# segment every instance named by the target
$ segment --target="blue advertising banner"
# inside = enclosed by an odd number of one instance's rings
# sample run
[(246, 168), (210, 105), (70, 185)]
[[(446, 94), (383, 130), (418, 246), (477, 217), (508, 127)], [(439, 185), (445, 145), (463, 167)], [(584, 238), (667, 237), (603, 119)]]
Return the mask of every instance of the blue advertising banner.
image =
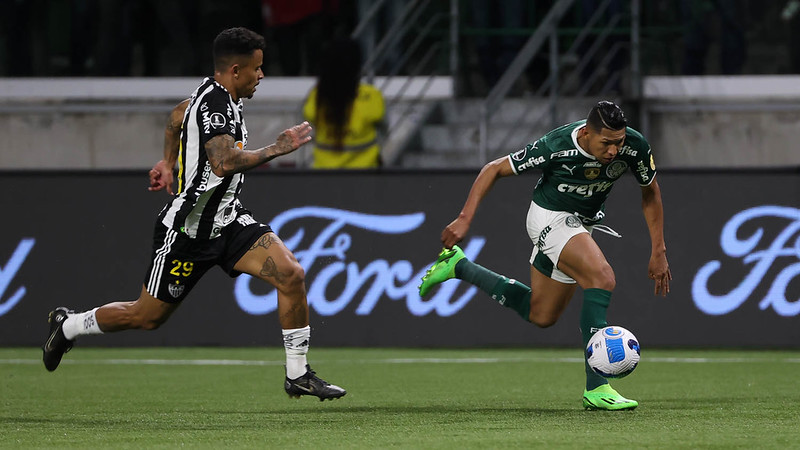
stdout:
[[(448, 281), (423, 300), (416, 294), (420, 278), (438, 254), (440, 231), (459, 213), (476, 172), (385, 173), (256, 171), (248, 175), (241, 200), (257, 219), (272, 226), (305, 268), (314, 346), (579, 346), (578, 316), (582, 297), (580, 288), (558, 324), (539, 330), (467, 283)], [(665, 207), (667, 249), (674, 279), (668, 297), (656, 297), (647, 275), (650, 241), (640, 206), (640, 188), (629, 175), (618, 182), (607, 205), (605, 223), (623, 235), (620, 239), (596, 232), (595, 237), (616, 272), (617, 284), (609, 311), (609, 322), (631, 328), (645, 347), (795, 347), (800, 338), (800, 175), (787, 172), (667, 172), (658, 174)], [(0, 346), (40, 346), (47, 335), (47, 312), (59, 305), (83, 311), (113, 301), (129, 301), (137, 298), (149, 260), (154, 219), (169, 197), (146, 191), (146, 173), (59, 173), (13, 172), (0, 176), (0, 207), (4, 213), (0, 241)], [(167, 323), (155, 331), (132, 331), (82, 338), (80, 346), (217, 345), (281, 345), (276, 292), (271, 286), (245, 275), (232, 280), (220, 270), (211, 270)], [(483, 202), (462, 247), (470, 258), (492, 270), (528, 284), (531, 244), (523, 223), (538, 174), (500, 179)]]

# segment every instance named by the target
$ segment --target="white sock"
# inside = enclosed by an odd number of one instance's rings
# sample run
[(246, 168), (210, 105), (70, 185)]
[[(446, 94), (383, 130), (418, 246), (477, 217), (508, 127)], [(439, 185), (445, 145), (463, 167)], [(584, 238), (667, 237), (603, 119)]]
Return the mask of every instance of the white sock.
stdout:
[(295, 379), (305, 374), (306, 370), (307, 360), (306, 355), (309, 347), (311, 326), (305, 326), (307, 327), (294, 329), (282, 329), (285, 350), (286, 352), (286, 376), (290, 379)]
[(74, 340), (77, 336), (103, 334), (97, 322), (95, 314), (98, 308), (95, 308), (86, 312), (69, 315), (64, 321), (62, 327), (65, 337), (69, 340)]

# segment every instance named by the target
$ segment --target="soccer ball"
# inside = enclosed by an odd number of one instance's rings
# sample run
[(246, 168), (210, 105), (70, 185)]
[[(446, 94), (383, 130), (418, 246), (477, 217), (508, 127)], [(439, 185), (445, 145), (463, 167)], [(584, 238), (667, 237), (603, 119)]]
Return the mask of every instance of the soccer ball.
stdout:
[(640, 346), (637, 338), (627, 329), (617, 326), (608, 326), (596, 332), (589, 341), (586, 350), (586, 361), (594, 372), (606, 378), (621, 378), (630, 374), (638, 365), (640, 358)]

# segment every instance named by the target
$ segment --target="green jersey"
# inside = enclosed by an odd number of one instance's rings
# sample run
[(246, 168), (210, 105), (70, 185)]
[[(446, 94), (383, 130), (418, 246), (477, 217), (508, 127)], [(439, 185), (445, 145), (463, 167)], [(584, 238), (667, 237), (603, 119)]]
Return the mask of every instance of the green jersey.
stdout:
[(533, 191), (533, 201), (540, 206), (550, 210), (574, 213), (587, 224), (597, 223), (604, 218), (604, 204), (614, 183), (618, 179), (630, 168), (640, 185), (647, 186), (653, 181), (656, 171), (650, 147), (645, 138), (637, 131), (628, 127), (623, 145), (612, 162), (604, 166), (593, 156), (579, 146), (577, 142), (577, 132), (585, 124), (585, 119), (559, 127), (551, 131), (536, 141), (520, 150), (510, 154), (508, 157), (515, 175), (531, 169), (542, 169), (542, 175)]

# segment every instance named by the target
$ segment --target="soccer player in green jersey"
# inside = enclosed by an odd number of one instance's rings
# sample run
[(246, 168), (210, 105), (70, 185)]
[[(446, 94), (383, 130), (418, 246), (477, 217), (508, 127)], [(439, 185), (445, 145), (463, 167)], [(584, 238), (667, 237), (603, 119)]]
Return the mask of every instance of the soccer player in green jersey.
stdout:
[[(422, 279), (419, 296), (425, 296), (435, 285), (452, 278), (462, 279), (478, 287), (501, 304), (514, 310), (525, 320), (541, 327), (548, 327), (556, 323), (579, 285), (584, 289), (580, 323), (584, 347), (595, 332), (607, 325), (606, 313), (616, 282), (614, 272), (592, 235), (594, 229), (614, 234), (613, 230), (598, 224), (604, 217), (604, 203), (614, 183), (630, 168), (641, 187), (643, 212), (649, 231), (652, 248), (648, 268), (649, 277), (655, 281), (655, 294), (667, 295), (672, 277), (667, 260), (663, 229), (663, 206), (650, 146), (641, 134), (628, 126), (623, 112), (614, 102), (600, 101), (588, 114), (587, 119), (561, 126), (520, 150), (485, 164), (474, 182), (461, 212), (442, 232), (441, 239), (444, 247), (436, 262)], [(526, 225), (533, 247), (530, 263), (530, 287), (489, 270), (467, 259), (457, 244), (466, 236), (479, 204), (498, 178), (519, 174), (530, 169), (541, 169), (542, 175), (534, 189)], [(582, 403), (586, 409), (621, 410), (636, 408), (638, 402), (625, 398), (611, 387), (606, 379), (595, 373), (585, 364), (586, 382)]]

